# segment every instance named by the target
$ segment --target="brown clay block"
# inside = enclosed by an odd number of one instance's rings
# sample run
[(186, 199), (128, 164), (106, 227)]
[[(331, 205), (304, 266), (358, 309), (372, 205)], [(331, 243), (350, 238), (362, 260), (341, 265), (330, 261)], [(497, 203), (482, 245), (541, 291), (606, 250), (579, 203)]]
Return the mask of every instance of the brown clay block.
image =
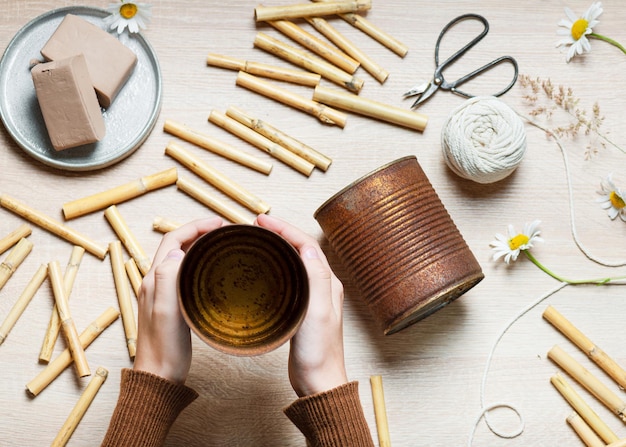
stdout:
[(72, 57), (36, 65), (31, 71), (36, 93), (50, 139), (54, 149), (58, 151), (98, 141), (105, 136), (105, 124), (83, 54)]
[(67, 14), (48, 41), (41, 50), (43, 57), (48, 60), (59, 60), (79, 54), (84, 54), (92, 81), (102, 107), (108, 108), (130, 76), (137, 61), (136, 55), (116, 38), (97, 26), (75, 15)]

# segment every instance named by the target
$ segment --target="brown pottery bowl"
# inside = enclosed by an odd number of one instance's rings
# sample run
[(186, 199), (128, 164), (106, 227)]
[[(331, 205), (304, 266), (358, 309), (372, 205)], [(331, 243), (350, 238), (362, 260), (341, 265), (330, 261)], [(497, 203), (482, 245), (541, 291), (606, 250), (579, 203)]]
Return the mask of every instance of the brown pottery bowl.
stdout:
[(308, 282), (305, 268), (296, 249), (279, 235), (262, 227), (250, 225), (228, 225), (201, 236), (190, 248), (184, 258), (179, 271), (178, 284), (179, 303), (184, 319), (195, 334), (208, 345), (225, 353), (243, 356), (258, 355), (274, 350), (290, 339), (296, 332), (305, 316), (308, 305)]

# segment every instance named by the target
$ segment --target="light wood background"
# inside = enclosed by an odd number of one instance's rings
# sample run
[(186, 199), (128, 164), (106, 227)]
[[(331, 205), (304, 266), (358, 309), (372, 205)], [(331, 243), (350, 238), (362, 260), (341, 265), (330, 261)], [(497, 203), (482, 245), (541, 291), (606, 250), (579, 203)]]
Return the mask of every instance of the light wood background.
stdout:
[[(490, 349), (507, 323), (558, 283), (524, 259), (510, 266), (491, 260), (490, 241), (510, 223), (521, 229), (524, 223), (540, 218), (544, 240), (532, 252), (553, 271), (570, 278), (625, 275), (624, 268), (605, 268), (587, 259), (573, 242), (564, 162), (558, 147), (540, 130), (527, 126), (528, 152), (517, 172), (499, 183), (483, 185), (460, 179), (446, 167), (441, 154), (440, 133), (445, 118), (465, 99), (440, 91), (418, 110), (430, 118), (423, 133), (351, 114), (345, 128), (325, 126), (312, 117), (234, 85), (236, 72), (205, 66), (209, 51), (284, 66), (289, 64), (253, 47), (254, 33), (261, 31), (288, 41), (275, 30), (254, 21), (254, 0), (153, 1), (153, 17), (145, 36), (157, 51), (164, 82), (162, 110), (154, 131), (136, 154), (110, 168), (88, 173), (66, 173), (46, 167), (23, 152), (2, 128), (0, 132), (0, 193), (6, 193), (61, 221), (63, 203), (178, 165), (163, 152), (171, 137), (161, 130), (165, 118), (180, 121), (269, 161), (271, 157), (206, 121), (210, 110), (224, 111), (231, 105), (243, 108), (332, 157), (334, 163), (326, 173), (317, 170), (308, 178), (275, 160), (271, 175), (258, 174), (186, 143), (181, 144), (270, 203), (273, 213), (318, 237), (346, 288), (345, 313), (346, 360), (350, 378), (359, 381), (363, 406), (375, 440), (376, 428), (368, 377), (382, 374), (393, 446), (461, 446), (466, 444), (481, 408), (480, 387)], [(457, 301), (406, 330), (387, 338), (381, 334), (341, 265), (326, 244), (312, 213), (329, 197), (354, 180), (384, 164), (407, 155), (415, 155), (486, 273), (484, 281)], [(626, 147), (626, 131), (623, 121), (626, 55), (604, 42), (592, 41), (592, 52), (568, 63), (555, 46), (557, 24), (566, 5), (581, 14), (590, 4), (584, 1), (375, 1), (366, 18), (410, 47), (403, 59), (339, 19), (331, 19), (336, 27), (391, 73), (383, 86), (361, 69), (356, 73), (366, 81), (361, 96), (408, 109), (411, 103), (401, 93), (432, 75), (434, 45), (440, 29), (455, 16), (470, 12), (483, 14), (491, 23), (490, 33), (448, 76), (460, 75), (500, 55), (509, 54), (519, 60), (520, 72), (572, 88), (581, 108), (588, 109), (597, 101), (605, 118), (602, 129), (616, 143)], [(485, 403), (507, 401), (520, 410), (526, 424), (522, 435), (512, 440), (498, 438), (480, 421), (473, 445), (522, 446), (583, 445), (565, 421), (571, 409), (548, 381), (558, 369), (545, 355), (557, 343), (617, 392), (621, 393), (599, 369), (540, 316), (551, 303), (621, 364), (626, 365), (623, 337), (626, 310), (624, 286), (569, 286), (530, 310), (511, 327), (495, 350), (485, 389)], [(238, 358), (217, 353), (194, 338), (194, 359), (188, 383), (201, 395), (178, 419), (168, 440), (168, 446), (301, 446), (305, 440), (280, 411), (295, 398), (287, 377), (288, 345), (262, 357)], [(24, 385), (44, 367), (36, 360), (54, 300), (46, 281), (0, 349), (0, 446), (46, 445), (51, 442), (87, 383), (69, 368), (35, 399), (27, 396)], [(590, 161), (583, 160), (586, 145), (598, 139), (582, 135), (563, 141), (570, 161), (576, 227), (582, 242), (594, 255), (614, 261), (626, 258), (626, 223), (610, 220), (595, 201), (600, 180), (612, 171), (617, 184), (626, 187), (626, 155), (609, 145)], [(71, 446), (98, 445), (105, 431), (118, 396), (120, 369), (132, 366), (125, 347), (122, 324), (118, 319), (86, 352), (91, 367), (106, 366), (111, 374), (70, 441)], [(156, 215), (182, 222), (214, 213), (171, 186), (118, 206), (146, 252), (152, 256), (162, 236), (150, 227)], [(118, 305), (109, 261), (85, 254), (69, 304), (80, 331), (106, 308)], [(65, 267), (72, 245), (35, 226), (31, 239), (35, 248), (0, 293), (0, 320), (4, 318), (39, 264), (56, 259)], [(14, 34), (29, 21), (55, 7), (83, 4), (75, 1), (0, 1), (0, 48), (4, 49)], [(620, 1), (608, 0), (596, 31), (625, 43), (626, 11)], [(67, 223), (105, 245), (115, 237), (101, 211)], [(580, 387), (573, 385), (620, 437), (626, 437), (626, 427)], [(511, 411), (496, 410), (490, 419), (501, 429), (512, 431), (519, 423)], [(518, 84), (502, 99), (523, 114), (531, 110), (523, 101), (524, 91)], [(0, 208), (0, 236), (16, 228), (24, 220)], [(479, 81), (476, 94), (493, 93), (509, 72), (495, 71), (496, 79)], [(448, 40), (449, 49), (467, 42), (472, 35), (464, 28)], [(109, 1), (93, 0), (88, 5), (105, 8)], [(308, 88), (283, 86), (309, 96)], [(566, 122), (556, 113), (552, 126)], [(55, 353), (66, 347), (61, 339)]]

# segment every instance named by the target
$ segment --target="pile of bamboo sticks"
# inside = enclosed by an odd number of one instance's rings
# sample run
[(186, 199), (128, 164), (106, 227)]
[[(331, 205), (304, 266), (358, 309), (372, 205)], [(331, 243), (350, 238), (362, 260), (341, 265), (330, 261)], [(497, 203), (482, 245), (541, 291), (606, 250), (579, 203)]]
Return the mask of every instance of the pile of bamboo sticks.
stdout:
[[(620, 439), (583, 398), (569, 383), (562, 374), (557, 373), (549, 379), (553, 385), (567, 401), (573, 410), (566, 420), (574, 430), (587, 447), (626, 447), (626, 439)], [(626, 424), (626, 403), (621, 399), (606, 385), (558, 345), (555, 345), (548, 353), (548, 357), (622, 421)], [(622, 390), (626, 388), (626, 372), (608, 355), (603, 351), (553, 307), (549, 306), (543, 313), (543, 317), (562, 333), (606, 373)]]

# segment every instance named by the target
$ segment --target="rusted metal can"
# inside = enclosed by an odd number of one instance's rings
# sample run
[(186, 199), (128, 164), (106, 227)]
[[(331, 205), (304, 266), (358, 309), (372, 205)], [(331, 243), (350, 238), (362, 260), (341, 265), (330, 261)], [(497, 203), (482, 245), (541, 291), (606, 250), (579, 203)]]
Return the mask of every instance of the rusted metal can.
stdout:
[(387, 164), (357, 180), (331, 197), (315, 211), (314, 215), (330, 244), (357, 287), (372, 314), (387, 335), (394, 333), (424, 318), (459, 297), (482, 280), (484, 275), (479, 264), (414, 156), (407, 156)]

